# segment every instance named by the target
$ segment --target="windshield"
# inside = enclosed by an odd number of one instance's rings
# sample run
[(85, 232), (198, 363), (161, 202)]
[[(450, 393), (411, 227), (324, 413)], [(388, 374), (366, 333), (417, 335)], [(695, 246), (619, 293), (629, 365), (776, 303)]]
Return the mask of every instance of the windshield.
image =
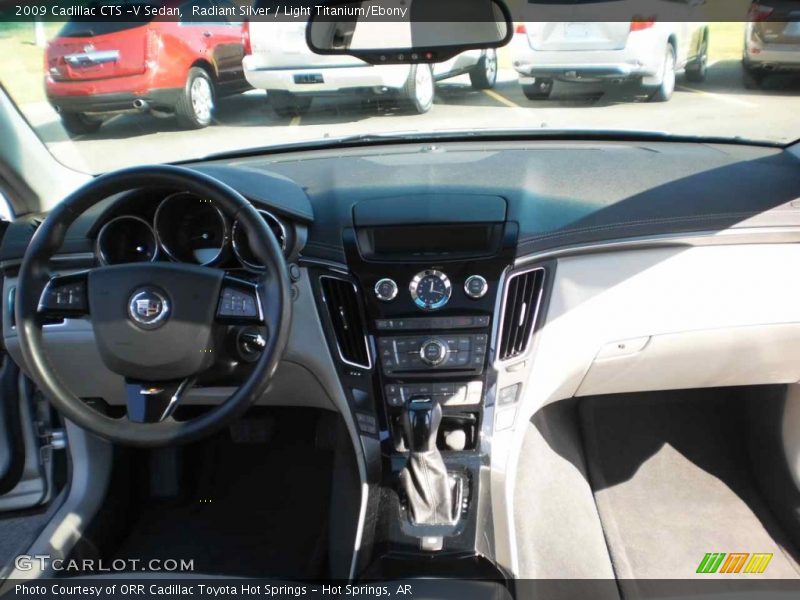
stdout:
[[(446, 132), (495, 133), (602, 132), (610, 137), (635, 132), (784, 145), (800, 138), (800, 26), (798, 4), (784, 0), (741, 2), (746, 21), (702, 21), (692, 9), (705, 3), (680, 0), (689, 15), (685, 21), (665, 21), (654, 14), (623, 20), (535, 21), (514, 14), (513, 37), (500, 48), (472, 48), (435, 64), (369, 64), (350, 55), (313, 53), (306, 44), (307, 16), (299, 6), (274, 20), (247, 17), (276, 3), (258, 1), (196, 0), (192, 2), (60, 3), (67, 16), (37, 15), (35, 4), (27, 5), (28, 14), (8, 15), (0, 23), (0, 83), (56, 159), (78, 170), (94, 174), (136, 164), (186, 161), (216, 154), (359, 135), (414, 136)], [(78, 9), (139, 5), (140, 13), (108, 19), (82, 17)], [(333, 35), (332, 48), (344, 43)], [(550, 1), (541, 3), (549, 6), (570, 4)]]

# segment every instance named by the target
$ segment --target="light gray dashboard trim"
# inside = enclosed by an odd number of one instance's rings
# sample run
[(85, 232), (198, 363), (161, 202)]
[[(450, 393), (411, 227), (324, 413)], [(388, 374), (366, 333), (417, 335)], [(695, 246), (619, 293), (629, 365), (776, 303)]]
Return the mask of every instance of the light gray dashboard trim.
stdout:
[[(718, 231), (711, 231), (688, 234), (668, 234), (574, 245), (533, 253), (517, 258), (515, 268), (527, 266), (533, 268), (548, 260), (610, 253), (621, 251), (652, 250), (665, 248), (761, 245), (778, 244), (800, 244), (800, 227), (756, 227)], [(493, 502), (496, 509), (495, 538), (501, 563), (516, 577), (519, 572), (519, 560), (516, 541), (516, 526), (514, 520), (514, 473), (519, 460), (520, 447), (514, 441), (516, 424), (501, 443), (493, 443), (492, 466), (492, 478)], [(528, 380), (531, 366), (536, 357), (534, 353), (525, 369), (524, 381)], [(505, 365), (494, 363), (499, 366), (498, 387), (502, 379)], [(501, 288), (505, 297), (507, 278)]]
[(345, 275), (349, 275), (349, 271), (347, 265), (331, 260), (313, 257), (301, 256), (298, 261), (302, 265), (306, 265), (317, 266), (331, 269)]
[[(80, 428), (69, 420), (65, 420), (71, 468), (68, 494), (64, 501), (28, 550), (29, 555), (48, 555), (52, 558), (67, 558), (77, 542), (84, 536), (87, 528), (104, 501), (107, 489), (110, 482), (112, 463), (112, 445), (107, 442)], [(52, 560), (46, 570), (41, 570), (41, 562), (33, 561), (34, 568), (27, 571), (12, 569), (7, 579), (37, 579), (43, 577), (52, 577), (55, 573), (52, 569)]]
[[(84, 252), (80, 253), (69, 253), (53, 255), (50, 262), (58, 264), (59, 263), (72, 265), (80, 261), (85, 261), (94, 262), (96, 258), (94, 252)], [(0, 262), (0, 269), (5, 269), (19, 267), (22, 263), (24, 259), (20, 258)]]
[(716, 245), (800, 243), (800, 227), (755, 227), (747, 228), (674, 234), (663, 234), (611, 240), (561, 247), (528, 254), (517, 258), (513, 266), (517, 267), (550, 259), (583, 254), (677, 246), (712, 246)]
[(300, 279), (295, 284), (298, 288), (294, 314), (315, 315), (315, 318), (293, 318), (292, 335), (284, 359), (302, 364), (317, 377), (341, 416), (348, 431), (356, 459), (361, 489), (358, 521), (349, 576), (351, 580), (355, 578), (365, 520), (368, 497), (368, 475), (364, 448), (340, 378), (326, 339), (318, 313), (316, 301), (308, 270), (302, 267)]

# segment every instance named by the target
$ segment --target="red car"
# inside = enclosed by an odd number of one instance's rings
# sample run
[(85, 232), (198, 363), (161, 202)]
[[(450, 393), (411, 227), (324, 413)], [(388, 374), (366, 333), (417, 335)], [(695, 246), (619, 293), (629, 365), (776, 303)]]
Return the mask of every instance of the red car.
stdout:
[[(144, 18), (135, 22), (75, 20), (68, 22), (49, 44), (46, 53), (46, 92), (49, 102), (59, 114), (65, 128), (70, 135), (89, 133), (100, 128), (103, 114), (130, 111), (174, 114), (180, 126), (187, 128), (203, 128), (211, 123), (216, 97), (242, 92), (249, 88), (243, 74), (242, 63), (247, 36), (247, 26), (223, 18), (192, 20), (192, 9), (183, 9), (181, 22), (164, 17)], [(205, 5), (229, 6), (228, 0), (198, 0)]]

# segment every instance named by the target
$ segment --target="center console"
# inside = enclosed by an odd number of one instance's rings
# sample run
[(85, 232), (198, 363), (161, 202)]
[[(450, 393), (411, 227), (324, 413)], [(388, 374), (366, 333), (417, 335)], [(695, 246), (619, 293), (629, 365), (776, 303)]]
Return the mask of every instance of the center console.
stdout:
[(360, 542), (366, 562), (357, 568), (377, 578), (412, 576), (434, 560), (436, 573), (464, 571), (462, 577), (481, 571), (487, 578), (498, 576), (494, 558), (489, 472), (498, 373), (493, 366), (497, 331), (508, 327), (498, 317), (504, 276), (514, 261), (519, 226), (506, 218), (506, 201), (502, 197), (485, 195), (414, 194), (402, 197), (365, 200), (354, 205), (352, 226), (343, 227), (342, 239), (347, 265), (317, 265), (312, 273), (322, 318), (364, 455), (368, 496)]
[[(488, 497), (488, 486), (485, 482), (491, 438), (491, 412), (493, 404), (492, 335), (503, 273), (513, 263), (517, 234), (517, 224), (505, 220), (505, 199), (491, 196), (422, 199), (413, 197), (364, 202), (354, 206), (354, 226), (342, 232), (348, 267), (358, 284), (374, 353), (381, 447), (384, 463), (377, 536), (385, 553), (434, 555), (471, 554), (492, 555)], [(398, 207), (427, 202), (424, 210), (403, 212), (426, 217), (409, 224), (397, 213)]]

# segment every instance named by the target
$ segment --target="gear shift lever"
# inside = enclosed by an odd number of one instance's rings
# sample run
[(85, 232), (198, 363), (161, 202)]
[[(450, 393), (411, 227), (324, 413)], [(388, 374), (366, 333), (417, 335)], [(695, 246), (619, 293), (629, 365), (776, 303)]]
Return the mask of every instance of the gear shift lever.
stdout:
[(416, 397), (409, 400), (403, 421), (406, 438), (410, 453), (407, 464), (400, 474), (400, 481), (408, 499), (409, 510), (413, 521), (417, 524), (435, 525), (450, 524), (455, 520), (452, 498), (451, 482), (441, 455), (435, 443), (442, 417), (441, 406), (430, 397)]
[(404, 426), (409, 447), (411, 452), (426, 452), (436, 448), (436, 439), (442, 416), (441, 407), (430, 398), (426, 397), (410, 398), (404, 418)]

